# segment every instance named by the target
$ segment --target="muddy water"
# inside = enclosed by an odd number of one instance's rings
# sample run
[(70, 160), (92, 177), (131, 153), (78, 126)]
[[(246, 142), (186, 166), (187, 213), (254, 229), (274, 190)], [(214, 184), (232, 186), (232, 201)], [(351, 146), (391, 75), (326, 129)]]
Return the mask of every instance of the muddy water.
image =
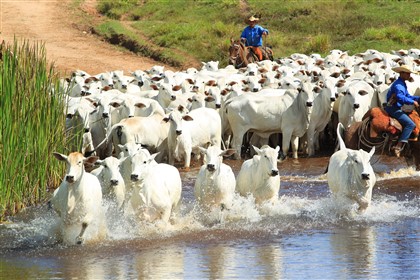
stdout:
[[(267, 205), (257, 208), (251, 199), (236, 197), (234, 206), (227, 215), (224, 223), (218, 223), (218, 213), (205, 214), (195, 205), (193, 187), (199, 164), (194, 165), (190, 172), (182, 173), (183, 189), (181, 214), (175, 224), (164, 228), (160, 226), (141, 223), (114, 215), (108, 217), (109, 233), (107, 239), (79, 246), (67, 246), (57, 243), (51, 232), (56, 222), (56, 216), (44, 206), (33, 207), (0, 227), (0, 279), (143, 279), (253, 279), (257, 278), (280, 279), (418, 279), (420, 275), (420, 173), (406, 166), (404, 161), (389, 157), (374, 157), (373, 166), (378, 178), (373, 194), (372, 204), (364, 214), (342, 215), (342, 207), (331, 199), (324, 172), (328, 162), (328, 156), (308, 159), (287, 160), (279, 164), (281, 180), (280, 201), (274, 205)], [(227, 161), (237, 174), (241, 161)]]

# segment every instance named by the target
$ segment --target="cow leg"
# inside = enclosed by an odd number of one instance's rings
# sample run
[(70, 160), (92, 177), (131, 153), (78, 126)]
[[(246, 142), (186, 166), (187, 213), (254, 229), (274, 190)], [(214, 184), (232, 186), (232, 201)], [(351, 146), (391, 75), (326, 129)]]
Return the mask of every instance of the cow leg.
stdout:
[(192, 149), (185, 149), (185, 156), (184, 154), (185, 161), (184, 166), (184, 170), (188, 171), (190, 167), (191, 159), (191, 157)]
[(291, 138), (292, 150), (293, 154), (293, 158), (296, 159), (298, 158), (298, 151), (299, 137), (295, 136), (292, 136)]
[(292, 133), (288, 131), (283, 131), (282, 140), (282, 148), (283, 158), (286, 158), (288, 154), (290, 146), (291, 136)]
[(76, 244), (82, 244), (84, 239), (83, 240), (83, 235), (88, 225), (85, 221), (84, 223), (83, 221), (81, 231), (77, 237), (76, 240)]
[(240, 159), (241, 157), (241, 149), (243, 137), (246, 131), (240, 130), (236, 132), (235, 131), (233, 132), (232, 147), (232, 148), (236, 150), (236, 152), (233, 156), (234, 159)]

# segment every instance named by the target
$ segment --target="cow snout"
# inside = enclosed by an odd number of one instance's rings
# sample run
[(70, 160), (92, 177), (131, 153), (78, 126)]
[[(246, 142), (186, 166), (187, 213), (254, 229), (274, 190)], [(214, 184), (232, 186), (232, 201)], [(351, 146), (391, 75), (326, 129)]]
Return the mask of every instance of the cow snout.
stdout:
[(354, 109), (358, 109), (360, 106), (360, 104), (354, 104), (353, 108), (354, 106)]
[(66, 117), (68, 119), (72, 119), (73, 115), (74, 114), (67, 114)]
[(252, 91), (253, 92), (258, 92), (258, 89), (257, 88), (253, 88)]
[(306, 104), (307, 107), (312, 107), (313, 103), (312, 101), (307, 101)]
[(118, 185), (119, 181), (116, 179), (111, 179), (110, 182), (111, 186), (115, 186)]
[(172, 95), (171, 98), (172, 101), (176, 100), (176, 96), (174, 95)]
[(131, 180), (134, 181), (138, 181), (138, 176), (139, 178), (138, 174), (131, 174)]
[(279, 171), (277, 170), (272, 170), (271, 172), (271, 176), (273, 176), (273, 177), (278, 175), (279, 173)]
[(365, 180), (369, 180), (370, 178), (370, 174), (364, 173), (362, 173), (362, 179)]
[(144, 82), (140, 81), (138, 83), (139, 88), (140, 86), (141, 88), (144, 84)]
[(70, 175), (67, 175), (66, 177), (66, 181), (70, 183), (73, 183), (74, 181), (74, 176)]
[(216, 104), (216, 108), (219, 109), (221, 108), (221, 104)]
[(127, 85), (122, 85), (122, 87), (121, 85), (122, 89), (127, 89)]
[(85, 128), (84, 131), (86, 133), (90, 132), (90, 128)]
[(176, 135), (181, 135), (182, 134), (182, 130), (176, 130)]
[(133, 118), (135, 116), (133, 115), (129, 115), (128, 118)]
[(108, 113), (104, 113), (102, 114), (103, 118), (108, 118), (109, 116), (109, 114)]
[(213, 172), (211, 171), (215, 171), (215, 165), (213, 164), (207, 164), (207, 170)]
[(332, 102), (336, 101), (336, 98), (335, 97), (331, 97), (330, 100)]

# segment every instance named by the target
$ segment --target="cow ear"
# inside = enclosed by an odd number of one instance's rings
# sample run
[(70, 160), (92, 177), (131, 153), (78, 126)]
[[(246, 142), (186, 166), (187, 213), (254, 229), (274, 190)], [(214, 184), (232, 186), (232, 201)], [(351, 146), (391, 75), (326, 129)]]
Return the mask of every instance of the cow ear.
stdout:
[(134, 106), (138, 108), (144, 108), (147, 106), (143, 103), (139, 102), (140, 103), (136, 103)]
[(368, 92), (364, 90), (360, 90), (359, 93), (361, 96), (367, 95), (368, 93)]
[(121, 103), (122, 102), (115, 101), (109, 104), (111, 105), (111, 106), (115, 108), (116, 108), (120, 107)]
[(207, 149), (200, 146), (198, 147), (201, 153), (204, 154), (206, 153)]
[(151, 155), (150, 156), (148, 159), (148, 163), (153, 162), (151, 161), (155, 160), (156, 156), (161, 152), (156, 152), (158, 153), (155, 153)]
[(87, 158), (84, 160), (84, 162), (89, 164), (93, 164), (100, 159), (99, 158), (98, 156), (91, 156)]
[(373, 146), (369, 153), (369, 156), (371, 159), (374, 154), (375, 152), (375, 146)]
[(261, 154), (261, 150), (257, 147), (256, 146), (252, 146), (253, 148), (257, 153), (259, 156)]
[(218, 156), (229, 157), (235, 153), (236, 153), (236, 150), (232, 149), (227, 149), (229, 150), (226, 150), (219, 154), (221, 155)]
[(67, 156), (66, 155), (55, 152), (53, 152), (54, 157), (59, 160), (61, 161), (65, 161), (67, 160)]
[(170, 118), (169, 117), (165, 117), (164, 119), (163, 117), (163, 121), (167, 123), (168, 121), (169, 123)]
[(94, 165), (96, 166), (100, 166), (103, 162), (104, 161), (99, 159), (95, 161)]
[(191, 116), (187, 115), (186, 115), (182, 117), (183, 120), (188, 121), (193, 121), (194, 120)]

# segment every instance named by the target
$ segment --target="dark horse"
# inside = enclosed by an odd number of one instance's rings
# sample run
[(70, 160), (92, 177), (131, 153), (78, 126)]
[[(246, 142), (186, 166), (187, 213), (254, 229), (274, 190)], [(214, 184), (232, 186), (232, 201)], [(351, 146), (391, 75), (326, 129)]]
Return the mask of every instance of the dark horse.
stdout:
[[(250, 63), (259, 61), (258, 58), (251, 48), (246, 46), (241, 40), (235, 40), (231, 39), (231, 44), (229, 48), (229, 64), (234, 65), (236, 69), (240, 68), (245, 67)], [(273, 54), (271, 48), (263, 46), (261, 48), (263, 55), (263, 60), (273, 60)]]
[[(391, 148), (397, 143), (402, 128), (398, 121), (392, 118), (381, 108), (371, 108), (365, 115), (362, 121), (354, 123), (348, 128), (346, 130), (344, 134), (344, 140), (347, 148), (354, 149), (362, 149), (368, 152), (374, 145), (376, 153), (391, 155)], [(420, 141), (409, 141), (409, 143), (405, 145), (401, 155), (405, 157), (405, 158), (410, 166), (412, 164), (416, 166), (416, 170), (420, 170)], [(419, 112), (415, 110), (410, 115), (410, 116), (416, 124), (416, 132), (418, 132), (420, 120)]]

